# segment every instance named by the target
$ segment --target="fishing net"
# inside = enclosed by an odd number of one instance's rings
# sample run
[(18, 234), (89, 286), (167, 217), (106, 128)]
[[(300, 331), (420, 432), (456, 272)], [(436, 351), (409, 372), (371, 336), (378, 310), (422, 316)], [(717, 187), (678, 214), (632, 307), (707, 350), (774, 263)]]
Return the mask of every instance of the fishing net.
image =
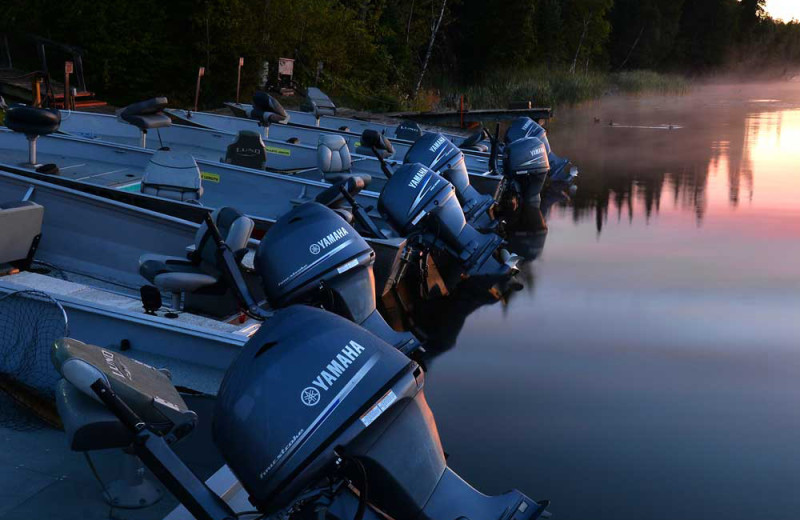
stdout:
[(68, 319), (63, 307), (47, 293), (29, 290), (0, 295), (0, 427), (16, 429), (32, 429), (49, 424), (56, 427), (59, 423), (54, 404), (54, 389), (59, 377), (50, 360), (50, 353), (53, 343), (58, 339), (68, 335)]

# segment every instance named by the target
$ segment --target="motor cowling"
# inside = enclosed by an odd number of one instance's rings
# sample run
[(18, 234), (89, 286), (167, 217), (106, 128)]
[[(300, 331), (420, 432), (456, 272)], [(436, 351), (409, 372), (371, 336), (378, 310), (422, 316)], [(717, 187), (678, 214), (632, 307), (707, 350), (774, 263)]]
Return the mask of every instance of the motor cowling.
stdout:
[[(413, 376), (418, 366), (392, 347), (357, 325), (331, 313), (305, 306), (292, 306), (279, 312), (250, 339), (226, 374), (218, 394), (212, 429), (214, 441), (228, 465), (249, 494), (252, 502), (261, 511), (269, 514), (289, 505), (297, 495), (331, 471), (337, 458), (334, 449), (347, 443), (368, 428), (382, 412), (412, 398), (419, 391)], [(392, 385), (404, 376), (406, 383), (403, 389)], [(379, 402), (384, 409), (373, 410)]]
[(397, 169), (387, 182), (379, 198), (378, 205), (378, 210), (392, 225), (401, 235), (405, 236), (411, 233), (425, 216), (435, 209), (454, 203), (457, 203), (454, 186), (430, 169), (418, 163), (404, 165)]
[(385, 321), (377, 309), (374, 271), (375, 253), (361, 235), (335, 211), (314, 201), (297, 207), (280, 218), (260, 242), (254, 264), (261, 278), (265, 293), (271, 306), (277, 308), (299, 303), (322, 307), (362, 326), (388, 343), (407, 354), (421, 346), (412, 333), (394, 331)]
[(465, 215), (481, 229), (493, 229), (494, 225), (491, 218), (487, 213), (495, 201), (491, 195), (481, 194), (470, 185), (469, 175), (463, 153), (455, 144), (440, 133), (428, 133), (419, 138), (407, 153), (404, 159), (404, 164), (417, 163), (422, 164), (439, 174), (454, 186), (456, 193)]
[(348, 303), (345, 317), (360, 322), (375, 309), (375, 299), (373, 266), (375, 254), (369, 245), (352, 226), (332, 210), (316, 202), (310, 202), (297, 207), (281, 217), (270, 229), (260, 242), (256, 255), (254, 265), (261, 278), (268, 301), (274, 307), (281, 307), (304, 301), (318, 292), (321, 283), (333, 284), (335, 278), (346, 277), (351, 285), (358, 290), (358, 296)]
[(504, 276), (508, 274), (508, 267), (497, 262), (493, 256), (503, 243), (500, 237), (492, 233), (481, 233), (468, 223), (456, 196), (454, 186), (421, 163), (403, 165), (397, 169), (384, 188), (378, 202), (378, 209), (394, 228), (404, 236), (415, 234), (432, 249), (440, 248), (448, 251), (462, 267), (465, 276)]
[(536, 175), (545, 174), (549, 171), (550, 166), (545, 145), (537, 137), (526, 137), (514, 141), (505, 147), (503, 156), (504, 174), (508, 176)]
[(526, 137), (535, 137), (541, 140), (545, 147), (550, 165), (550, 174), (553, 180), (565, 183), (570, 185), (574, 181), (578, 174), (576, 167), (572, 165), (569, 159), (558, 156), (553, 152), (548, 138), (546, 129), (530, 118), (526, 117), (520, 117), (513, 122), (506, 133), (505, 140), (507, 144)]
[(550, 168), (545, 146), (537, 137), (526, 137), (517, 140), (505, 146), (503, 160), (503, 172), (506, 177), (514, 182), (523, 200), (523, 207), (538, 208), (541, 202), (541, 192), (547, 177)]

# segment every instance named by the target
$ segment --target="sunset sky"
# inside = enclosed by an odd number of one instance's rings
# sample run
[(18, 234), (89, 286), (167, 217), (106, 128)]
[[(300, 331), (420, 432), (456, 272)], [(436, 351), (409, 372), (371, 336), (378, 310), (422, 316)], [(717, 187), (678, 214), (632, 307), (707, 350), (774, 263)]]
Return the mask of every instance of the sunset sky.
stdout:
[(780, 18), (787, 20), (794, 18), (800, 19), (800, 0), (767, 0), (767, 10), (772, 17), (776, 18)]

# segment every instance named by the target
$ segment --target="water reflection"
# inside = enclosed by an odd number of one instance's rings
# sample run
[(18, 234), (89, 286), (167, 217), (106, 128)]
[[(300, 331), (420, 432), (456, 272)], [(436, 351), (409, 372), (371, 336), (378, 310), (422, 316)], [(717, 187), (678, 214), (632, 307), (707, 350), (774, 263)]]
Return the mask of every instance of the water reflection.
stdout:
[[(800, 97), (789, 88), (777, 88), (787, 101), (749, 99), (740, 86), (705, 87), (700, 93), (680, 98), (644, 98), (632, 101), (606, 100), (570, 111), (552, 126), (552, 140), (581, 166), (580, 189), (568, 213), (575, 222), (593, 219), (599, 234), (609, 222), (642, 218), (647, 222), (664, 210), (694, 213), (695, 225), (702, 226), (711, 208), (719, 210), (724, 202), (731, 210), (753, 203), (758, 185), (766, 188), (759, 204), (769, 204), (776, 184), (782, 184), (784, 190), (797, 188), (797, 179), (786, 177), (787, 171), (796, 167), (797, 147), (800, 137), (800, 111), (790, 102)], [(784, 169), (774, 168), (776, 159)], [(755, 171), (765, 178), (755, 180)], [(757, 162), (768, 167), (757, 169)], [(601, 123), (593, 123), (596, 116)]]
[(533, 496), (553, 498), (553, 512), (560, 518), (723, 518), (739, 520), (755, 517), (794, 520), (800, 510), (800, 496), (794, 490), (800, 471), (800, 412), (796, 406), (800, 396), (800, 268), (800, 175), (800, 84), (769, 86), (707, 86), (681, 98), (657, 97), (607, 100), (559, 113), (550, 133), (554, 148), (580, 166), (579, 190), (571, 205), (554, 205), (547, 221), (547, 246), (527, 274), (536, 277), (507, 304), (481, 307), (462, 322), (457, 347), (437, 360), (426, 391), (454, 468), (485, 491), (499, 492), (510, 482)]

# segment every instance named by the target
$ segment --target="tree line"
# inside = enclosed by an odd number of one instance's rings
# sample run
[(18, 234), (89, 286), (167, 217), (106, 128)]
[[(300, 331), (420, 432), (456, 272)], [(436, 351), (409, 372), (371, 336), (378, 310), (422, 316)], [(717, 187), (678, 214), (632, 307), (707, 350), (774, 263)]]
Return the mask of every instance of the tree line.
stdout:
[(714, 72), (733, 65), (743, 70), (759, 71), (768, 66), (781, 67), (800, 61), (800, 23), (771, 20), (764, 11), (765, 0), (213, 0), (117, 0), (109, 3), (90, 0), (6, 0), (0, 31), (8, 34), (31, 33), (83, 48), (87, 84), (103, 98), (118, 104), (166, 93), (175, 103), (191, 103), (198, 66), (206, 67), (201, 100), (204, 106), (216, 106), (234, 96), (238, 58), (244, 56), (243, 93), (260, 87), (263, 63), (268, 61), (274, 74), (278, 57), (295, 58), (295, 78), (301, 86), (315, 84), (345, 102), (372, 108), (394, 108), (411, 103), (442, 80), (466, 85), (489, 78), (499, 70), (567, 70), (574, 74), (642, 69), (690, 74)]

